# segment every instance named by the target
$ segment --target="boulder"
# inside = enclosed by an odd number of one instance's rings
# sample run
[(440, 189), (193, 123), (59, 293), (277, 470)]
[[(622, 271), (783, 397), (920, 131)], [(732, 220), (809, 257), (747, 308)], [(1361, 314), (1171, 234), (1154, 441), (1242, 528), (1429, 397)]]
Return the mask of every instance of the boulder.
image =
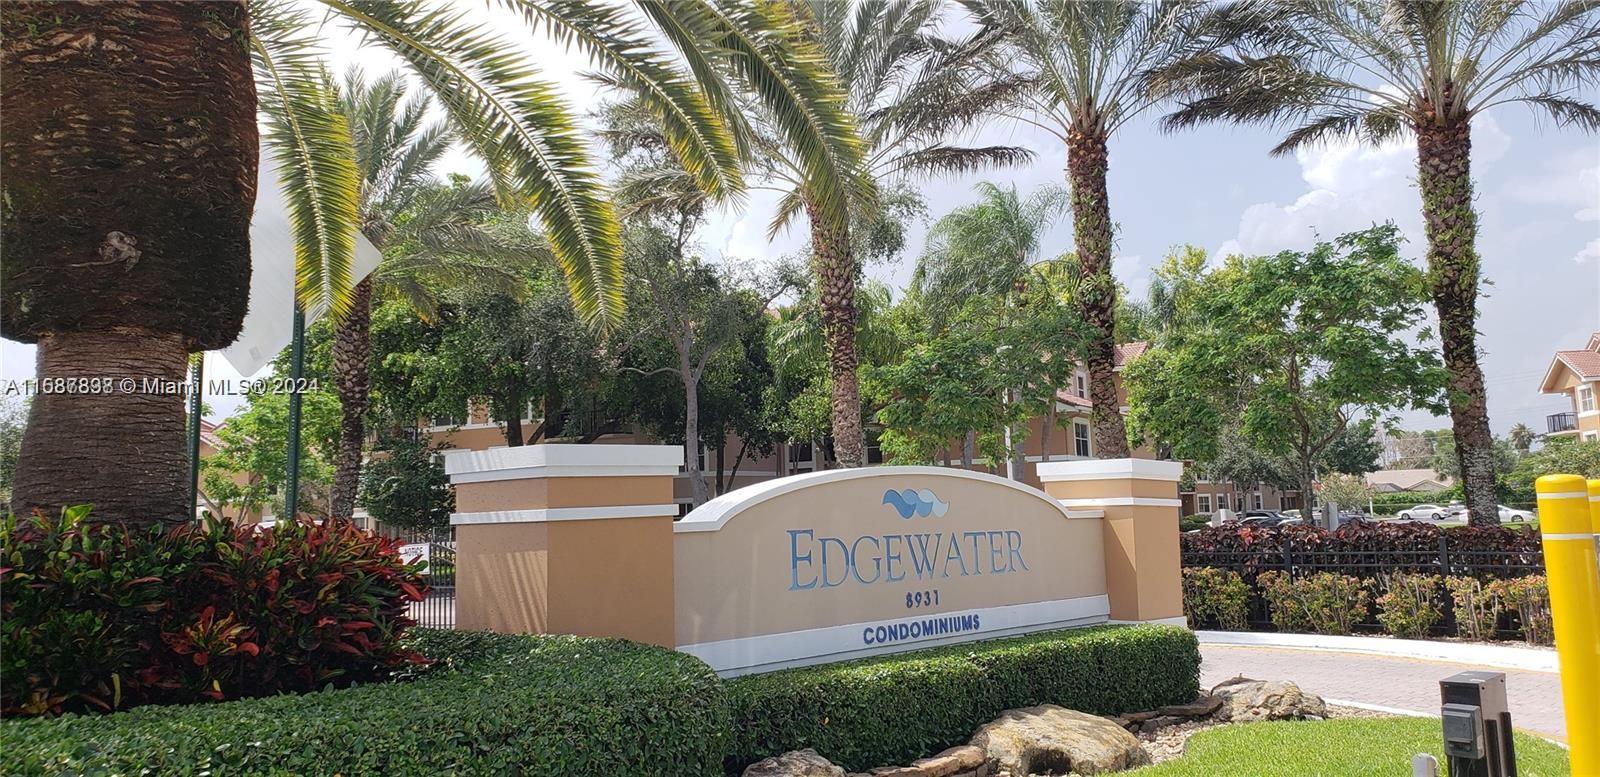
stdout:
[(1163, 715), (1144, 721), (1140, 726), (1139, 733), (1146, 734), (1154, 733), (1160, 729), (1168, 726), (1175, 725), (1185, 722), (1187, 718), (1177, 716)]
[(970, 742), (983, 751), (990, 772), (1019, 775), (1072, 773), (1086, 775), (1109, 773), (1148, 764), (1151, 759), (1136, 737), (1108, 719), (1051, 705), (1006, 711), (995, 720), (981, 727)]
[(808, 748), (803, 750), (787, 752), (758, 762), (747, 767), (743, 773), (743, 777), (845, 777), (844, 769), (833, 764), (821, 756), (813, 749)]
[(919, 771), (921, 777), (956, 777), (973, 773), (985, 769), (986, 761), (984, 750), (972, 745), (964, 745), (948, 749), (934, 756), (915, 761), (910, 765)]
[(1295, 683), (1284, 681), (1261, 681), (1237, 677), (1218, 685), (1211, 693), (1222, 700), (1213, 715), (1216, 720), (1226, 722), (1243, 722), (1273, 720), (1300, 719), (1310, 717), (1319, 718), (1326, 717), (1326, 705), (1321, 697), (1303, 692)]

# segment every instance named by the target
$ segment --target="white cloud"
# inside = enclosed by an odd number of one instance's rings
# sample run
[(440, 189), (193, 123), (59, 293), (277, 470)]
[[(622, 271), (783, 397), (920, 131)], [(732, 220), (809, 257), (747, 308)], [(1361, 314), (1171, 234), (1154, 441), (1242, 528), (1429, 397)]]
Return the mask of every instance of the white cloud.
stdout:
[[(1264, 202), (1247, 207), (1241, 216), (1237, 237), (1223, 244), (1218, 253), (1266, 254), (1282, 250), (1308, 248), (1316, 241), (1392, 220), (1414, 245), (1423, 238), (1419, 199), (1415, 186), (1415, 140), (1408, 135), (1376, 147), (1349, 140), (1295, 152), (1307, 190), (1291, 203)], [(1504, 157), (1512, 139), (1489, 115), (1474, 120), (1474, 163), (1479, 170)]]
[(1511, 199), (1534, 205), (1573, 208), (1573, 218), (1582, 221), (1600, 221), (1600, 161), (1596, 160), (1597, 155), (1592, 148), (1554, 158), (1544, 165), (1542, 170), (1516, 177), (1505, 186), (1506, 193)]
[(1592, 240), (1572, 258), (1573, 263), (1581, 264), (1591, 260), (1600, 260), (1600, 237)]

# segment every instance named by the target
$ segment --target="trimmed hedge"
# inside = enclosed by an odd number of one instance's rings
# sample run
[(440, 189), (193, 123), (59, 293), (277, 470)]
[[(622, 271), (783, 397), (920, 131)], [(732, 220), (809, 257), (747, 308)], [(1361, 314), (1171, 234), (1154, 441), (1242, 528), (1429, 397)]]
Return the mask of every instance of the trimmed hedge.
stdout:
[(1197, 640), (1190, 630), (1169, 626), (1122, 626), (1050, 632), (973, 644), (960, 644), (877, 658), (742, 677), (727, 681), (734, 729), (727, 769), (734, 773), (750, 763), (789, 750), (811, 747), (845, 769), (859, 771), (885, 764), (905, 763), (967, 741), (976, 729), (1007, 709), (1050, 703), (1090, 713), (1111, 715), (1190, 701), (1198, 694), (1199, 656)]
[(412, 643), (421, 653), (443, 659), (410, 680), (298, 695), (176, 707), (145, 707), (118, 714), (7, 721), (0, 725), (0, 773), (11, 775), (103, 774), (440, 775), (704, 775), (718, 772), (726, 752), (729, 721), (722, 683), (705, 664), (686, 654), (624, 641), (555, 636), (535, 637), (418, 629)]

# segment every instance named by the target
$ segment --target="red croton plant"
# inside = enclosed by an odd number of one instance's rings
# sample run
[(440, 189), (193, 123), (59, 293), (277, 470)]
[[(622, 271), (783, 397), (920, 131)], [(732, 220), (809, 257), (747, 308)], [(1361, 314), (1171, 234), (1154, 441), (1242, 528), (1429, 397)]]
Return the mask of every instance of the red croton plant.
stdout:
[(171, 529), (133, 529), (90, 522), (87, 508), (70, 508), (57, 517), (6, 518), (0, 570), (0, 693), (4, 714), (52, 714), (68, 711), (107, 711), (142, 704), (231, 699), (384, 680), (395, 667), (426, 660), (402, 644), (403, 631), (414, 624), (407, 606), (426, 597), (421, 563), (403, 563), (396, 543), (343, 522), (287, 522), (270, 529), (215, 519)]

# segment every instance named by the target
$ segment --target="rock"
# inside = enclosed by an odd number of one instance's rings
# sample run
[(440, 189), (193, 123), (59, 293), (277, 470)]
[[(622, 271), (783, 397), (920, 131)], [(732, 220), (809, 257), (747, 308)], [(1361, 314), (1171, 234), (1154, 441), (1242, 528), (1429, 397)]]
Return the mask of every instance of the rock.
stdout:
[(871, 777), (926, 777), (924, 772), (917, 768), (906, 766), (882, 766), (871, 769), (868, 773)]
[(1151, 710), (1149, 711), (1143, 711), (1128, 713), (1122, 716), (1130, 722), (1137, 722), (1141, 723), (1145, 721), (1156, 717), (1161, 714), (1159, 711)]
[(818, 754), (815, 750), (808, 748), (803, 750), (786, 752), (778, 756), (768, 758), (747, 767), (743, 773), (743, 777), (844, 777), (845, 773), (843, 768), (836, 766)]
[(970, 743), (981, 750), (991, 774), (1008, 773), (1016, 775), (1074, 773), (1084, 775), (1103, 774), (1148, 764), (1149, 758), (1136, 737), (1108, 719), (1052, 705), (1043, 705), (1008, 711), (979, 729)]
[(1326, 716), (1326, 705), (1320, 697), (1304, 692), (1292, 682), (1280, 681), (1259, 681), (1236, 677), (1216, 687), (1212, 694), (1221, 697), (1221, 703), (1213, 714), (1214, 719), (1225, 722), (1242, 722), (1272, 720), (1300, 719), (1313, 716), (1320, 718)]
[(1162, 715), (1186, 717), (1201, 717), (1212, 714), (1222, 705), (1222, 697), (1211, 694), (1206, 694), (1194, 701), (1186, 704), (1170, 705), (1159, 708), (1158, 712)]
[(1178, 716), (1163, 715), (1146, 721), (1141, 724), (1139, 733), (1147, 734), (1151, 734), (1162, 728), (1184, 722), (1186, 718)]
[(985, 769), (986, 763), (984, 751), (972, 745), (965, 745), (950, 748), (934, 756), (915, 761), (910, 765), (918, 770), (921, 777), (955, 777), (972, 773)]

